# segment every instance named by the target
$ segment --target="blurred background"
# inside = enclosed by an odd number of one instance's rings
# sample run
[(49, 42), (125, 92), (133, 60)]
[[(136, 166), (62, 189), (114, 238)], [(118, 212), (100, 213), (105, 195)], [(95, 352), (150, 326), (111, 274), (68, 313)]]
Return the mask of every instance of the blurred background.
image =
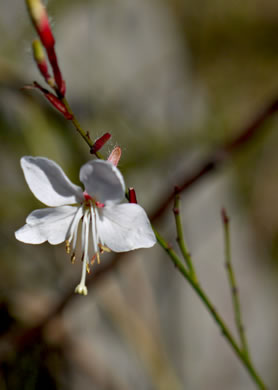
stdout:
[[(30, 211), (44, 206), (33, 197), (24, 180), (19, 161), (22, 155), (45, 156), (58, 162), (72, 181), (78, 184), (79, 167), (90, 158), (88, 148), (69, 123), (47, 103), (37, 91), (20, 90), (23, 85), (42, 80), (32, 58), (31, 41), (36, 36), (22, 0), (0, 1), (0, 249), (0, 390), (60, 389), (81, 390), (252, 390), (255, 386), (197, 297), (158, 245), (151, 249), (130, 252), (120, 264), (94, 283), (94, 269), (90, 278), (88, 297), (72, 296), (56, 315), (50, 315), (53, 309), (71, 293), (80, 277), (81, 262), (72, 265), (63, 245), (55, 247), (48, 244), (37, 246), (25, 245), (15, 240), (13, 232), (23, 225)], [(209, 0), (90, 0), (49, 0), (47, 6), (52, 22), (59, 62), (67, 85), (67, 96), (77, 117), (94, 139), (106, 132), (112, 133), (112, 139), (102, 152), (107, 156), (116, 144), (123, 150), (120, 166), (128, 186), (134, 186), (140, 203), (150, 215), (159, 206), (161, 199), (186, 177), (196, 170), (217, 147), (238, 134), (278, 95), (278, 2), (273, 0), (218, 1)], [(239, 288), (246, 332), (255, 366), (271, 390), (278, 388), (277, 362), (278, 356), (278, 206), (278, 116), (273, 116), (263, 124), (259, 134), (219, 169), (190, 188), (182, 197), (182, 216), (186, 237), (201, 283), (231, 328), (235, 331), (230, 293), (224, 266), (224, 246), (220, 210), (224, 206), (231, 218), (232, 255)], [(174, 247), (176, 234), (173, 215), (170, 209), (154, 224)], [(49, 315), (46, 327), (38, 334), (35, 327)], [(113, 261), (113, 253), (102, 259), (102, 265)]]

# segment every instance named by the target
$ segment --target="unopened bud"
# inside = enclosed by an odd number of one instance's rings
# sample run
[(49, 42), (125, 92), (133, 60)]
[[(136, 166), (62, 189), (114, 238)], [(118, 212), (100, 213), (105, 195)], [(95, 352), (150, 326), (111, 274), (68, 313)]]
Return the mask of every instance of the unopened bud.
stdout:
[(32, 44), (33, 54), (33, 55), (37, 65), (40, 72), (46, 81), (49, 85), (54, 86), (54, 81), (49, 74), (48, 69), (47, 61), (44, 52), (43, 48), (39, 40), (35, 39)]
[(62, 77), (62, 75), (58, 63), (54, 47), (55, 41), (53, 36), (48, 18), (47, 12), (44, 6), (40, 0), (26, 0), (27, 7), (33, 23), (37, 31), (40, 38), (42, 44), (46, 49), (49, 61), (53, 70), (53, 72), (59, 97), (63, 97), (66, 91), (65, 82)]
[(132, 186), (130, 189), (129, 187), (129, 203), (137, 203), (137, 200), (135, 190)]
[(73, 117), (73, 115), (69, 113), (69, 112), (63, 102), (53, 94), (51, 93), (46, 89), (42, 87), (36, 82), (34, 82), (34, 87), (38, 89), (43, 93), (46, 98), (58, 111), (62, 113), (67, 120), (71, 120)]
[(54, 47), (51, 47), (51, 48), (47, 50), (48, 58), (50, 63), (52, 67), (55, 80), (57, 86), (57, 90), (58, 94), (62, 97), (64, 97), (66, 90), (65, 81), (63, 80), (61, 72), (59, 67), (57, 58)]
[(31, 18), (34, 25), (40, 37), (42, 43), (47, 50), (55, 45), (55, 41), (51, 29), (46, 10), (44, 6), (40, 0), (26, 0), (27, 7)]
[(117, 166), (121, 157), (121, 148), (118, 146), (114, 148), (110, 154), (107, 160), (111, 162), (114, 166)]
[(96, 140), (94, 144), (91, 148), (90, 153), (93, 154), (94, 154), (100, 150), (104, 145), (111, 137), (111, 134), (109, 133), (105, 133), (105, 134)]

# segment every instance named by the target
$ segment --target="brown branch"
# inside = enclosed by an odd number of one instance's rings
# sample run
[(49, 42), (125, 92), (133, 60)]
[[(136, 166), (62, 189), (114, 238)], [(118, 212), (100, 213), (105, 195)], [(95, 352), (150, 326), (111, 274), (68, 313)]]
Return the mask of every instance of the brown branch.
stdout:
[[(39, 340), (43, 335), (44, 328), (55, 318), (60, 315), (65, 307), (74, 299), (84, 299), (84, 297), (74, 293), (74, 286), (70, 286), (67, 292), (65, 292), (62, 298), (47, 314), (40, 322), (40, 323), (27, 329), (20, 330), (16, 329), (7, 334), (0, 339), (0, 362), (4, 360), (6, 355), (12, 351), (20, 352), (26, 347)], [(92, 277), (87, 277), (87, 286), (93, 287), (105, 277), (114, 268), (128, 258), (128, 253), (122, 253), (120, 254), (116, 254), (111, 261), (95, 269), (91, 276)], [(1, 348), (1, 344), (4, 340), (4, 348)], [(75, 285), (79, 282), (79, 278), (74, 284)]]
[(242, 129), (236, 137), (214, 151), (204, 164), (194, 172), (185, 178), (177, 187), (177, 189), (173, 190), (164, 197), (155, 211), (151, 215), (150, 219), (153, 222), (161, 216), (172, 202), (177, 194), (185, 191), (203, 177), (219, 168), (227, 160), (231, 158), (234, 153), (238, 151), (244, 146), (255, 138), (262, 128), (261, 127), (266, 120), (278, 111), (278, 99), (275, 99), (246, 127)]

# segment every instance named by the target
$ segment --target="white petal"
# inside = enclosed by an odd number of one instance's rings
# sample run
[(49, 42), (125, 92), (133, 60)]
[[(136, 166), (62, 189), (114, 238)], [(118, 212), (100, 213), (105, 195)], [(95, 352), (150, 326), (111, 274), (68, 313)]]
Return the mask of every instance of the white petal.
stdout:
[(51, 207), (59, 206), (81, 202), (83, 198), (82, 193), (82, 189), (78, 186), (74, 185), (67, 177), (63, 171), (54, 161), (41, 157), (36, 157), (26, 156), (21, 159), (21, 164), (27, 184), (35, 197), (48, 206), (53, 206)]
[(57, 245), (66, 240), (70, 225), (78, 208), (69, 206), (63, 206), (55, 208), (46, 208), (33, 211), (27, 218), (26, 223), (24, 226), (15, 232), (15, 237), (20, 241), (31, 244), (40, 244), (46, 241), (53, 245)]
[(100, 217), (99, 223), (97, 227), (101, 238), (107, 247), (116, 252), (123, 252), (139, 248), (147, 248), (151, 247), (156, 243), (156, 239), (147, 216), (143, 208), (136, 204), (122, 204), (120, 205), (108, 206), (101, 209), (99, 213)]
[(117, 203), (121, 201), (124, 197), (125, 193), (125, 186), (123, 177), (119, 170), (110, 162), (106, 161), (98, 160), (92, 160), (81, 167), (80, 174), (80, 181), (84, 183), (85, 189), (88, 193), (90, 195), (98, 201), (102, 203), (109, 204)]

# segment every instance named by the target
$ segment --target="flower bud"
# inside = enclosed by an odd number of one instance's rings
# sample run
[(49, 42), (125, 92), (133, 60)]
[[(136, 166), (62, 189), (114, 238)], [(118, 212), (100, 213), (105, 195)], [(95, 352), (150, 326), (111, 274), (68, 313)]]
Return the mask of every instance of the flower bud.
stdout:
[(65, 82), (62, 77), (62, 76), (58, 63), (57, 58), (54, 47), (50, 47), (52, 48), (47, 49), (48, 58), (50, 63), (52, 67), (55, 80), (57, 87), (57, 93), (58, 93), (60, 97), (64, 97), (66, 89)]
[(35, 39), (32, 44), (33, 54), (35, 60), (39, 70), (42, 75), (47, 83), (53, 87), (54, 85), (54, 81), (49, 74), (48, 69), (48, 67), (46, 59), (43, 48), (39, 40)]
[(105, 134), (96, 140), (94, 144), (91, 148), (90, 153), (93, 154), (94, 154), (100, 150), (104, 145), (111, 137), (111, 134), (109, 133), (105, 133)]
[(55, 45), (55, 41), (51, 29), (46, 10), (44, 6), (40, 0), (26, 0), (27, 7), (34, 26), (36, 29), (40, 37), (42, 43), (47, 50)]
[(130, 187), (129, 190), (129, 203), (136, 203), (137, 205), (137, 200), (135, 190), (133, 187)]
[(111, 162), (114, 166), (117, 166), (121, 157), (121, 148), (118, 146), (116, 146), (112, 151), (109, 156), (107, 160)]
[(66, 91), (65, 82), (62, 77), (62, 75), (58, 63), (54, 47), (55, 41), (53, 36), (48, 18), (47, 12), (44, 6), (40, 0), (26, 0), (27, 7), (33, 23), (37, 31), (41, 41), (47, 52), (48, 58), (52, 68), (57, 88), (56, 89), (59, 97), (63, 97)]
[(46, 98), (58, 111), (62, 113), (67, 120), (71, 120), (73, 117), (73, 115), (69, 113), (66, 107), (62, 101), (53, 94), (51, 93), (46, 89), (42, 87), (36, 82), (34, 82), (34, 87), (38, 89), (43, 93)]

